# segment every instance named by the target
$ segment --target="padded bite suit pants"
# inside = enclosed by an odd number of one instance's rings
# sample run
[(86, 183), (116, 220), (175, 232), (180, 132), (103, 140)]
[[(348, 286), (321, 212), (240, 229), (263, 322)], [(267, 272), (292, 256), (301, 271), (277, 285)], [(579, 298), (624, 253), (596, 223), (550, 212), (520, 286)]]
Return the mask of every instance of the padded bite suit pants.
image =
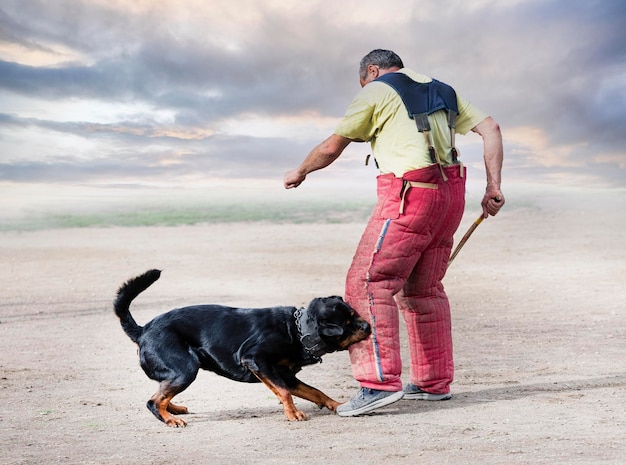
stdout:
[[(397, 392), (402, 389), (399, 325), (399, 309), (405, 318), (410, 349), (410, 379), (413, 384), (430, 393), (440, 394), (449, 392), (454, 372), (450, 308), (442, 283), (453, 244), (453, 236), (460, 223), (464, 208), (465, 181), (459, 165), (443, 168), (448, 180), (444, 181), (439, 165), (408, 172), (401, 179), (389, 174), (378, 176), (378, 201), (358, 246), (346, 279), (346, 301), (372, 325), (372, 337), (350, 347), (350, 355), (354, 377), (363, 387)], [(408, 180), (415, 186), (407, 188)]]

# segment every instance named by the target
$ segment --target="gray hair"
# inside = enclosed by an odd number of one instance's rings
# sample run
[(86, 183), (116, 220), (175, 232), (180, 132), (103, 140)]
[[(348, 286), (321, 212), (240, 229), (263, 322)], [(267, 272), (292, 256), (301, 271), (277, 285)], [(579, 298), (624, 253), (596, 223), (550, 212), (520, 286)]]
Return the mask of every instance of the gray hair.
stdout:
[(362, 58), (360, 62), (359, 73), (361, 78), (364, 79), (367, 77), (367, 69), (369, 65), (375, 65), (383, 69), (387, 69), (395, 67), (402, 68), (404, 67), (402, 60), (397, 54), (389, 50), (377, 49), (370, 52)]

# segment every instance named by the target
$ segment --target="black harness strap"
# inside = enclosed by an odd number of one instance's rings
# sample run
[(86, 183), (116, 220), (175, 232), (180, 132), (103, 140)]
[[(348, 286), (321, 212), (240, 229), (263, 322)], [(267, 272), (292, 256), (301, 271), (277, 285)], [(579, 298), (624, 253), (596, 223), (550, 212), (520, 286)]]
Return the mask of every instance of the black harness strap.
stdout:
[(408, 111), (409, 117), (416, 120), (421, 133), (424, 130), (430, 130), (430, 126), (427, 119), (415, 117), (423, 115), (427, 116), (439, 110), (444, 109), (448, 112), (448, 124), (450, 128), (455, 128), (455, 123), (456, 115), (458, 115), (458, 109), (456, 93), (452, 87), (442, 82), (435, 79), (429, 82), (425, 83), (416, 82), (404, 73), (397, 72), (387, 73), (377, 78), (376, 81), (384, 82), (393, 88), (400, 96)]
[[(418, 131), (424, 135), (432, 162), (442, 165), (441, 161), (434, 147), (430, 133), (431, 129), (428, 116), (433, 113), (440, 110), (446, 110), (448, 117), (448, 124), (451, 136), (451, 150), (453, 163), (458, 163), (458, 152), (455, 146), (455, 134), (456, 118), (459, 113), (458, 109), (456, 93), (452, 87), (444, 83), (434, 79), (430, 82), (424, 83), (416, 82), (404, 73), (392, 72), (380, 76), (376, 80), (387, 84), (399, 94), (408, 112), (408, 116), (415, 121)], [(442, 169), (442, 173), (445, 180), (446, 177)]]

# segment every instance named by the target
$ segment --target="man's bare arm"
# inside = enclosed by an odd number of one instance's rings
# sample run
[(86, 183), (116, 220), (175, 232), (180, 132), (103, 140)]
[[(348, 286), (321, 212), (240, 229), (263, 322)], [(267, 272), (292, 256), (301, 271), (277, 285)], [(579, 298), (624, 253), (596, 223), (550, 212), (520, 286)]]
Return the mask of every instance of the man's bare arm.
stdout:
[(484, 152), (484, 161), (485, 163), (487, 183), (485, 195), (481, 203), (483, 210), (483, 215), (485, 218), (489, 215), (496, 215), (505, 202), (504, 197), (501, 191), (501, 174), (503, 162), (503, 150), (502, 137), (499, 125), (493, 118), (487, 117), (471, 130), (477, 133), (483, 138)]
[(345, 148), (351, 141), (351, 140), (339, 135), (333, 134), (313, 149), (307, 156), (298, 168), (288, 171), (284, 176), (284, 187), (287, 189), (298, 187), (305, 179), (308, 174), (314, 171), (327, 167), (339, 157)]

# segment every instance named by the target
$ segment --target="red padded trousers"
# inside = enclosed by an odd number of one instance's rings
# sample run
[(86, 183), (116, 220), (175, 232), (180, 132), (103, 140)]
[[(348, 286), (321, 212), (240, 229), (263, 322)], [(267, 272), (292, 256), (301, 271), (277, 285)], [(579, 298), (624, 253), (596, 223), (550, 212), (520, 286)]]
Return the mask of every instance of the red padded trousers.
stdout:
[[(428, 392), (437, 394), (448, 393), (454, 371), (450, 308), (442, 283), (453, 244), (453, 236), (462, 218), (465, 201), (465, 179), (459, 165), (443, 168), (447, 181), (443, 178), (440, 166), (433, 166), (409, 172), (400, 179), (391, 174), (378, 176), (378, 201), (358, 246), (346, 279), (346, 300), (372, 325), (372, 337), (350, 347), (350, 355), (354, 377), (363, 387), (382, 390), (397, 391), (402, 389), (399, 325), (399, 309), (405, 318), (410, 349), (410, 382)], [(408, 181), (413, 181), (416, 186), (406, 189)]]

